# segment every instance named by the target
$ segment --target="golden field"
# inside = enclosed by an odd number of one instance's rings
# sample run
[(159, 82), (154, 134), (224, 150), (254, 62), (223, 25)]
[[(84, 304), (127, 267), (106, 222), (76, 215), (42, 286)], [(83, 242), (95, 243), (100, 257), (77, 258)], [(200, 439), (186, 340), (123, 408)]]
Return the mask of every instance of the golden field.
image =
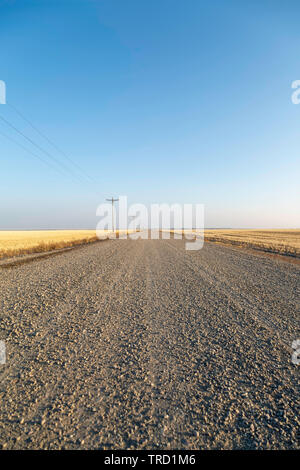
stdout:
[[(300, 229), (204, 229), (204, 237), (205, 241), (232, 245), (243, 248), (253, 249), (270, 253), (292, 256), (300, 259)], [(183, 233), (179, 230), (171, 230), (172, 233)], [(194, 230), (187, 230), (186, 233), (198, 233)]]
[(48, 231), (0, 231), (0, 258), (6, 257), (10, 257), (24, 254), (44, 252), (73, 246), (79, 244), (92, 242), (97, 240), (97, 238), (95, 230), (50, 230)]
[(205, 230), (205, 240), (233, 245), (245, 248), (249, 248), (267, 252), (298, 257), (300, 257), (300, 229), (282, 229), (264, 230), (254, 229), (250, 230), (246, 229), (242, 230), (220, 230)]
[[(96, 230), (40, 230), (38, 231), (0, 231), (0, 259), (10, 257), (34, 253), (41, 253), (93, 242), (106, 239), (113, 234), (111, 230), (99, 230), (96, 235)], [(131, 230), (115, 230), (115, 237), (121, 237), (125, 232), (129, 233), (134, 232)]]
[[(0, 258), (12, 257), (24, 254), (39, 253), (70, 247), (81, 244), (93, 242), (98, 240), (95, 230), (52, 230), (44, 231), (0, 231)], [(249, 248), (272, 253), (292, 256), (300, 258), (300, 229), (248, 230), (224, 230), (214, 229), (212, 230), (205, 230), (205, 240), (211, 242), (222, 243), (244, 248)], [(103, 235), (101, 239), (107, 238), (112, 232), (103, 230)], [(116, 236), (122, 235), (117, 231)]]

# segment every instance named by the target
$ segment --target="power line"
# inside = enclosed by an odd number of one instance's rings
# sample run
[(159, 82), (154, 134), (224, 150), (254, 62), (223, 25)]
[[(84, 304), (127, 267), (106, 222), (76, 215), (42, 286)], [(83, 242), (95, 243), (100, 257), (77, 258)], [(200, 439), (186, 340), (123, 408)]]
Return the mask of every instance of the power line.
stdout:
[(67, 175), (70, 171), (73, 177), (74, 175), (78, 181), (78, 177), (67, 167), (62, 163), (55, 157), (48, 152), (26, 135), (2, 116), (0, 116), (0, 119), (4, 122), (14, 130), (28, 141), (42, 152), (45, 154), (53, 161), (61, 167), (67, 172)]
[(97, 184), (95, 180), (82, 169), (80, 165), (79, 165), (71, 159), (67, 153), (62, 150), (51, 140), (42, 132), (22, 113), (13, 105), (11, 103), (7, 103), (22, 119), (26, 122), (43, 138), (54, 148), (62, 155), (86, 178), (90, 181)]
[(3, 132), (1, 131), (0, 130), (0, 134), (6, 138), (7, 139), (14, 143), (27, 152), (36, 158), (40, 161), (49, 166), (56, 171), (57, 171), (61, 172), (59, 173), (63, 175), (65, 174), (62, 172), (48, 161), (46, 160), (45, 160), (35, 153), (28, 149), (17, 141)]

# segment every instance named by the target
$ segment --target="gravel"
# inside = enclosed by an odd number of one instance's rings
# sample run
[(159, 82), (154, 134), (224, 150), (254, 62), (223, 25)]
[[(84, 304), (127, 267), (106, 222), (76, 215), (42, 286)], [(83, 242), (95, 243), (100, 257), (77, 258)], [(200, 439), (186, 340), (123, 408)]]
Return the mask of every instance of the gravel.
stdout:
[(232, 248), (206, 243), (202, 251), (184, 251), (184, 241), (170, 240), (144, 240), (134, 241), (114, 240), (95, 244), (47, 258), (36, 259), (29, 263), (0, 270), (0, 340), (5, 340), (7, 363), (0, 366), (0, 447), (10, 449), (299, 449), (299, 366), (292, 363), (292, 341), (300, 337), (299, 324), (299, 266)]

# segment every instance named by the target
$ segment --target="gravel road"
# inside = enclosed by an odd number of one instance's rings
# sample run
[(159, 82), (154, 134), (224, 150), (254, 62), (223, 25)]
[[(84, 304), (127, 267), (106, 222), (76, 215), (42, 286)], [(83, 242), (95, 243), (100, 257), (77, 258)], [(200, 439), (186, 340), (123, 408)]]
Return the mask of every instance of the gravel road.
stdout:
[(236, 249), (207, 243), (201, 251), (184, 251), (184, 241), (170, 240), (146, 240), (132, 241), (117, 240), (102, 242), (22, 265), (0, 270), (0, 339), (6, 341), (7, 363), (0, 366), (0, 447), (11, 449), (299, 449), (299, 366), (292, 363), (292, 341), (299, 338), (300, 270), (299, 266)]

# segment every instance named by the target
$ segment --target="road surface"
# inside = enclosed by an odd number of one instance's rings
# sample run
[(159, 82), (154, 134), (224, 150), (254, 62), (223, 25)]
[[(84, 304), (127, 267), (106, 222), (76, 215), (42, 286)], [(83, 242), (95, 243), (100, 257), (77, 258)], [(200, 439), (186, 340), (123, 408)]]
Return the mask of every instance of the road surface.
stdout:
[(0, 366), (0, 445), (6, 449), (299, 449), (299, 366), (292, 363), (292, 341), (300, 337), (299, 326), (299, 266), (219, 245), (206, 243), (201, 251), (184, 251), (184, 241), (170, 240), (146, 240), (132, 241), (117, 240), (102, 242), (22, 265), (0, 270), (0, 339), (6, 341), (7, 363)]

